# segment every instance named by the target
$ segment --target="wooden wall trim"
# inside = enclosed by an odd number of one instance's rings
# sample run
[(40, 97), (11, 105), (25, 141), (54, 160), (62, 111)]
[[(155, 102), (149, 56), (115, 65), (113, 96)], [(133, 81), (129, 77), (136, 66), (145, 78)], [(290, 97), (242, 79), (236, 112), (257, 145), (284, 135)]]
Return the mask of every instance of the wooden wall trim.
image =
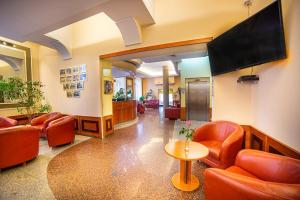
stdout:
[(242, 125), (245, 135), (245, 148), (248, 149), (255, 149), (264, 151), (283, 155), (298, 159), (300, 159), (300, 152), (279, 141), (256, 128), (249, 125)]
[(101, 58), (99, 59), (105, 59), (114, 57), (119, 56), (141, 52), (148, 51), (156, 50), (160, 49), (176, 47), (190, 45), (206, 43), (210, 42), (214, 38), (210, 37), (206, 37), (208, 38), (202, 38), (190, 40), (182, 41), (177, 42), (167, 43), (156, 45), (144, 47), (133, 49), (116, 52), (102, 55), (98, 56)]
[(114, 126), (113, 115), (110, 115), (102, 117), (103, 131), (103, 137), (104, 137), (113, 133), (114, 131)]

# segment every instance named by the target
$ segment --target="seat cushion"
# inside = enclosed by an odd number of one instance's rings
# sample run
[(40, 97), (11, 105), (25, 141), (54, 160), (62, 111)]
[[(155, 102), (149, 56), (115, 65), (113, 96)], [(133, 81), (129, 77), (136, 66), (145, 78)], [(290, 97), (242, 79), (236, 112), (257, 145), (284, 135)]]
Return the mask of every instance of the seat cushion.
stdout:
[(257, 177), (245, 170), (239, 167), (235, 166), (232, 166), (226, 169), (226, 171), (232, 172), (238, 174), (249, 177), (258, 179)]
[(214, 140), (204, 140), (206, 141), (201, 141), (200, 143), (205, 146), (209, 149), (209, 157), (216, 159), (214, 160), (219, 160), (220, 156), (220, 151), (222, 143), (220, 141)]

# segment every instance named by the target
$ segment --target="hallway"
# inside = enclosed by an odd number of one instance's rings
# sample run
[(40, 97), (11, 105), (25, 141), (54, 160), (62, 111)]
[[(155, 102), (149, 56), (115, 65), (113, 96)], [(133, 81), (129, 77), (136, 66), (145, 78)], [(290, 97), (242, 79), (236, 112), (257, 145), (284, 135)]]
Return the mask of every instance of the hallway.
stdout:
[(145, 114), (140, 116), (138, 123), (127, 128), (118, 130), (112, 135), (106, 138), (102, 141), (98, 139), (92, 138), (66, 150), (52, 159), (48, 166), (48, 182), (51, 189), (57, 199), (112, 199), (116, 200), (121, 199), (187, 199), (203, 199), (203, 179), (202, 175), (205, 165), (194, 162), (192, 168), (193, 174), (199, 177), (201, 185), (199, 189), (193, 192), (182, 192), (174, 188), (171, 182), (171, 178), (179, 169), (179, 162), (165, 154), (164, 147), (173, 136), (174, 122), (164, 118), (161, 111), (159, 115), (158, 110), (147, 110)]

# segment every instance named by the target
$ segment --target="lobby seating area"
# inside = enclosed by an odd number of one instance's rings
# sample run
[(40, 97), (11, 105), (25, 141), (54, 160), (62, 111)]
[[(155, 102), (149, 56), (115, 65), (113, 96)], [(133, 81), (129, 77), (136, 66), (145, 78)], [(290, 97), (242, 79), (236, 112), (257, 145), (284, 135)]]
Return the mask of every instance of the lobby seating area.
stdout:
[(225, 169), (210, 168), (205, 170), (204, 174), (205, 178), (205, 198), (209, 200), (220, 199), (228, 200), (243, 199), (291, 199), (300, 199), (300, 160), (255, 150), (241, 150), (238, 154), (233, 165)]
[(300, 0), (240, 0), (220, 1), (198, 0), (88, 0), (76, 1), (72, 0), (14, 1), (0, 1), (0, 200), (300, 200), (300, 92), (298, 88), (300, 71)]

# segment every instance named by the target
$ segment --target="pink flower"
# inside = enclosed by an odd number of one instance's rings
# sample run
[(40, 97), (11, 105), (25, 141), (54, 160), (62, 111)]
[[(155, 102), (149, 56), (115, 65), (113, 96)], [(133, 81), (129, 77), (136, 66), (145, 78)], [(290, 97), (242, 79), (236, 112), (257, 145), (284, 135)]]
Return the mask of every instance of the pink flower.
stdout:
[(186, 126), (189, 127), (192, 125), (192, 121), (188, 120), (186, 122)]

